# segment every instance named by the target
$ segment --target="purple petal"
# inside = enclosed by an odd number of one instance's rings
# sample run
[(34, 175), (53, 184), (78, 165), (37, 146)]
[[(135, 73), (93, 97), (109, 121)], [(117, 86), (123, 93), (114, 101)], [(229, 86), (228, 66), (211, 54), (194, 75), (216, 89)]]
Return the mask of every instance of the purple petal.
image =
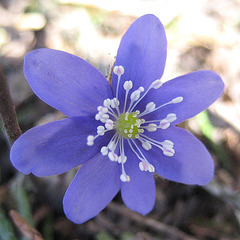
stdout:
[(68, 116), (76, 116), (94, 114), (98, 106), (102, 104), (103, 100), (110, 96), (111, 99), (112, 93), (111, 88), (105, 77), (94, 67), (82, 59), (76, 56), (60, 51), (49, 49), (38, 49), (28, 53), (25, 58), (24, 67), (24, 73), (27, 80), (32, 89), (37, 96), (48, 104), (62, 112)]
[(64, 211), (67, 217), (72, 221), (79, 224), (84, 222), (94, 217), (107, 206), (107, 205), (114, 197), (120, 189), (119, 166), (117, 162), (112, 162), (105, 156), (99, 154), (92, 159), (81, 166), (77, 174), (68, 189), (66, 193), (63, 201)]
[(142, 100), (141, 105), (136, 107), (140, 110), (144, 110), (147, 103), (152, 101), (156, 103), (156, 107), (168, 102), (175, 98), (180, 96), (183, 97), (183, 101), (179, 103), (167, 105), (159, 110), (146, 116), (146, 119), (161, 119), (166, 117), (170, 113), (175, 113), (178, 119), (172, 123), (175, 125), (196, 115), (211, 105), (214, 101), (220, 97), (224, 89), (224, 85), (222, 79), (215, 73), (211, 71), (205, 70), (194, 72), (176, 78), (163, 84), (158, 90), (152, 89), (150, 93)]
[(121, 192), (122, 198), (127, 207), (139, 213), (144, 215), (148, 213), (153, 209), (155, 201), (155, 182), (153, 173), (146, 172), (142, 172), (139, 168), (139, 163), (140, 161), (135, 154), (131, 150), (126, 147), (129, 144), (126, 144), (125, 147), (127, 150), (126, 152), (127, 160), (124, 165), (126, 173), (130, 178), (130, 182), (122, 182), (121, 187)]
[(165, 140), (171, 140), (174, 144), (174, 148), (175, 152), (174, 156), (170, 157), (163, 155), (162, 150), (154, 146), (149, 151), (145, 151), (144, 154), (146, 157), (153, 165), (155, 167), (156, 173), (165, 178), (173, 181), (188, 184), (193, 184), (204, 185), (208, 183), (212, 178), (214, 173), (214, 165), (211, 156), (203, 144), (194, 136), (185, 130), (178, 127), (173, 126), (166, 130), (157, 131), (147, 135), (155, 140), (162, 142)]
[[(153, 15), (149, 14), (143, 16), (139, 18), (130, 26), (128, 30), (123, 37), (120, 44), (117, 55), (116, 59), (115, 66), (122, 65), (124, 68), (124, 73), (122, 76), (120, 86), (119, 88), (120, 92), (120, 102), (124, 101), (125, 91), (123, 88), (123, 83), (127, 80), (133, 81), (134, 89), (135, 90), (142, 86), (147, 89), (154, 80), (161, 78), (164, 70), (166, 58), (167, 44), (164, 27), (161, 23), (158, 18)], [(114, 73), (112, 78), (113, 82), (113, 92), (115, 95), (116, 89), (117, 77)]]
[(79, 165), (93, 157), (100, 151), (100, 147), (107, 142), (102, 142), (110, 139), (110, 137), (95, 139), (95, 143), (92, 147), (87, 146), (87, 136), (94, 133), (98, 124), (96, 120), (88, 117), (74, 117), (76, 118), (71, 118), (53, 122), (40, 126), (31, 129), (18, 138), (13, 145), (11, 149), (10, 158), (13, 165), (21, 172), (25, 174), (32, 173), (37, 176), (46, 176), (64, 173), (65, 172)]

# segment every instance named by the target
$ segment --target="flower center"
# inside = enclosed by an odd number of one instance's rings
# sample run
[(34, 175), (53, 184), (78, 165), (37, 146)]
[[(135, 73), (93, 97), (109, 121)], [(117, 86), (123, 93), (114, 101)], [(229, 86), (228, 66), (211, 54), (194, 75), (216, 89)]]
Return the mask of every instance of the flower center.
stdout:
[[(101, 147), (101, 154), (108, 157), (111, 161), (121, 164), (122, 173), (120, 176), (121, 182), (129, 182), (130, 178), (125, 171), (124, 165), (127, 160), (127, 156), (125, 154), (125, 147), (129, 147), (136, 156), (136, 159), (129, 159), (129, 161), (134, 161), (139, 160), (139, 170), (144, 171), (154, 172), (155, 168), (147, 159), (145, 156), (145, 152), (150, 150), (154, 147), (159, 148), (166, 157), (171, 157), (175, 154), (174, 143), (170, 140), (158, 141), (152, 138), (151, 133), (158, 130), (162, 131), (170, 127), (171, 123), (175, 121), (177, 118), (176, 114), (170, 112), (164, 119), (154, 119), (146, 121), (142, 117), (158, 110), (172, 104), (177, 104), (183, 102), (183, 97), (178, 96), (159, 106), (152, 102), (147, 103), (144, 111), (141, 112), (135, 109), (136, 107), (151, 89), (159, 89), (163, 84), (160, 79), (155, 80), (143, 94), (144, 88), (141, 86), (129, 95), (129, 93), (133, 86), (132, 81), (125, 81), (123, 85), (125, 92), (124, 102), (120, 103), (118, 96), (121, 77), (124, 73), (124, 69), (123, 66), (115, 66), (112, 72), (118, 76), (115, 98), (111, 99), (108, 98), (104, 100), (103, 105), (97, 108), (98, 112), (95, 116), (96, 120), (101, 122), (97, 129), (97, 135), (89, 135), (87, 138), (87, 145), (90, 146), (94, 145), (94, 140), (109, 131), (114, 131), (112, 136), (107, 145)], [(121, 113), (119, 106), (121, 104), (123, 110)]]
[(126, 112), (128, 113), (121, 113), (116, 123), (116, 129), (119, 134), (126, 139), (134, 138), (133, 139), (139, 138), (139, 133), (143, 133), (145, 131), (139, 127), (146, 121), (143, 119), (138, 119), (137, 116), (138, 112), (134, 112), (130, 113)]

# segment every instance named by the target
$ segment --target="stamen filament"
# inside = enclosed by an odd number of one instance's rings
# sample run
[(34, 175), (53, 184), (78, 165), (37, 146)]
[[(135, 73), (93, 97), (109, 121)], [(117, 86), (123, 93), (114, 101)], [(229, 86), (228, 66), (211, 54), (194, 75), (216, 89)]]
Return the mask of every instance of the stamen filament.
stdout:
[(137, 105), (146, 95), (152, 88), (157, 89), (163, 84), (159, 78), (158, 80), (156, 80), (151, 84), (147, 90), (138, 101), (134, 104), (130, 110), (131, 113)]
[(170, 104), (174, 104), (179, 103), (183, 101), (183, 97), (179, 96), (180, 97), (175, 98), (168, 102), (164, 104), (163, 104), (160, 106), (156, 108), (151, 111), (147, 111), (147, 112), (145, 111), (139, 114), (138, 116), (139, 118), (144, 116), (157, 110), (161, 108)]

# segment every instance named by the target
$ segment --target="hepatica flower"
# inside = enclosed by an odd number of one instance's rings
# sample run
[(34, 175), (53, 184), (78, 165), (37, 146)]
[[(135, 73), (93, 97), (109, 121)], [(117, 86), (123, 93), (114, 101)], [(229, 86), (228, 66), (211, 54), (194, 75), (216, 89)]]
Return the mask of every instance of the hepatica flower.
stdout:
[(209, 182), (213, 176), (214, 166), (210, 155), (202, 143), (192, 135), (185, 130), (175, 126), (185, 120), (192, 117), (205, 109), (221, 95), (224, 87), (222, 80), (217, 74), (211, 71), (198, 71), (184, 75), (163, 83), (160, 79), (163, 73), (165, 64), (167, 43), (163, 26), (157, 17), (150, 15), (146, 15), (136, 20), (130, 27), (121, 40), (112, 74), (112, 87), (103, 75), (95, 68), (81, 58), (64, 52), (48, 49), (39, 49), (32, 51), (25, 56), (24, 71), (26, 79), (37, 96), (47, 103), (65, 114), (68, 118), (33, 128), (22, 135), (12, 146), (10, 158), (14, 166), (20, 171), (26, 174), (32, 173), (37, 176), (46, 176), (60, 174), (80, 165), (80, 169), (66, 192), (63, 202), (64, 210), (67, 217), (75, 223), (82, 223), (97, 215), (114, 197), (120, 189), (123, 201), (129, 208), (142, 214), (146, 214), (152, 210), (155, 200), (155, 188), (154, 173), (169, 180), (182, 183), (203, 185)]

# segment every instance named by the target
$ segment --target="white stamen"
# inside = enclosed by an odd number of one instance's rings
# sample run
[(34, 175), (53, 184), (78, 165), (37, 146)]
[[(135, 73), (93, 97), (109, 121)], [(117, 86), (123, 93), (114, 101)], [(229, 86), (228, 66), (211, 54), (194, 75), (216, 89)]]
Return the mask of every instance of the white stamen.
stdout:
[(124, 154), (123, 157), (121, 154), (118, 158), (118, 163), (122, 163), (123, 165), (127, 160), (127, 158)]
[(149, 150), (153, 147), (152, 146), (149, 141), (142, 141), (142, 147), (146, 150), (148, 151)]
[(104, 100), (103, 105), (108, 108), (111, 104), (111, 100), (108, 98)]
[(147, 141), (151, 143), (153, 145), (159, 148), (163, 151), (163, 154), (170, 157), (174, 155), (175, 153), (174, 149), (173, 148), (174, 144), (173, 142), (169, 140), (165, 140), (164, 142), (160, 142), (150, 138), (151, 137), (149, 137), (145, 135), (141, 134), (141, 137), (138, 139), (142, 142)]
[(160, 79), (158, 79), (154, 81), (150, 86), (150, 88), (158, 89), (158, 88), (162, 86), (163, 83), (162, 82)]
[(129, 182), (130, 181), (130, 177), (124, 173), (123, 172), (120, 176), (121, 181), (124, 182)]
[(167, 148), (163, 150), (163, 154), (169, 157), (172, 157), (175, 153), (174, 149), (167, 149)]
[(150, 132), (153, 132), (157, 130), (157, 125), (152, 123), (144, 127)]
[(148, 166), (147, 162), (143, 161), (142, 160), (139, 164), (139, 167), (141, 171), (147, 171), (148, 170)]
[[(103, 123), (105, 123), (108, 118), (109, 120), (109, 115), (108, 114), (104, 114), (102, 115), (101, 115), (99, 120)], [(96, 116), (95, 117), (96, 119)]]
[[(121, 79), (121, 75), (125, 74), (124, 73), (124, 69), (123, 66), (115, 66), (113, 70), (113, 71), (118, 77), (116, 91), (116, 99), (118, 99), (119, 85)], [(118, 108), (116, 108), (118, 111), (119, 116), (120, 114)]]
[(111, 107), (113, 108), (117, 108), (119, 105), (119, 100), (117, 98), (113, 98), (111, 101)]
[(140, 86), (138, 90), (141, 92), (145, 91), (144, 90), (144, 87)]
[(155, 169), (153, 165), (147, 162), (143, 161), (139, 163), (139, 167), (141, 171), (144, 171), (155, 172)]
[(155, 167), (151, 164), (149, 164), (148, 169), (149, 172), (155, 172)]
[(93, 135), (89, 135), (87, 138), (87, 144), (88, 146), (92, 146), (94, 143), (94, 139), (95, 139)]
[(166, 118), (168, 121), (168, 122), (172, 122), (176, 120), (177, 119), (176, 115), (177, 114), (172, 113), (168, 114)]
[(103, 113), (107, 113), (108, 112), (108, 108), (103, 106), (99, 106), (97, 109), (99, 112)]
[(179, 96), (180, 97), (177, 97), (166, 103), (160, 106), (159, 106), (153, 110), (149, 112), (143, 111), (145, 112), (143, 112), (139, 115), (137, 116), (140, 117), (141, 117), (148, 114), (153, 112), (157, 110), (170, 104), (174, 104), (179, 103), (183, 101), (183, 97)]
[(136, 141), (131, 140), (135, 147), (138, 151), (142, 157), (140, 157), (136, 151), (134, 149), (131, 144), (129, 140), (128, 141), (129, 145), (132, 150), (141, 161), (143, 163), (139, 164), (140, 171), (141, 170), (142, 170), (152, 172), (155, 171), (154, 165), (153, 167), (147, 160), (143, 154), (140, 149), (135, 142)]
[(124, 70), (123, 66), (116, 66), (113, 68), (113, 72), (117, 75), (120, 76), (124, 74)]
[(165, 147), (170, 146), (172, 146), (173, 148), (174, 144), (172, 141), (168, 140), (164, 140), (165, 141), (161, 144)]
[(175, 104), (175, 103), (179, 103), (183, 101), (183, 97), (179, 96), (180, 97), (177, 97), (171, 100), (171, 102)]
[(103, 136), (105, 132), (105, 128), (103, 126), (99, 126), (98, 125), (97, 130), (98, 135)]
[(140, 90), (136, 90), (133, 92), (132, 93), (130, 96), (131, 101), (133, 101), (133, 102), (138, 100), (140, 96), (141, 91)]
[(112, 151), (108, 153), (108, 156), (111, 161), (116, 161), (114, 162), (118, 161), (118, 156)]
[(114, 126), (114, 124), (112, 120), (111, 119), (107, 119), (105, 125), (106, 129), (108, 130), (112, 130)]
[(108, 153), (108, 147), (105, 146), (101, 148), (101, 151), (102, 155), (107, 155)]
[(159, 128), (163, 129), (167, 129), (170, 125), (169, 121), (166, 119), (164, 119), (160, 121)]
[(145, 111), (153, 111), (155, 109), (156, 105), (154, 102), (151, 102), (147, 104), (146, 107)]
[(126, 91), (129, 91), (133, 86), (133, 85), (132, 81), (126, 81), (123, 86)]
[(104, 114), (98, 113), (95, 115), (95, 119), (98, 120), (100, 120), (100, 117)]

